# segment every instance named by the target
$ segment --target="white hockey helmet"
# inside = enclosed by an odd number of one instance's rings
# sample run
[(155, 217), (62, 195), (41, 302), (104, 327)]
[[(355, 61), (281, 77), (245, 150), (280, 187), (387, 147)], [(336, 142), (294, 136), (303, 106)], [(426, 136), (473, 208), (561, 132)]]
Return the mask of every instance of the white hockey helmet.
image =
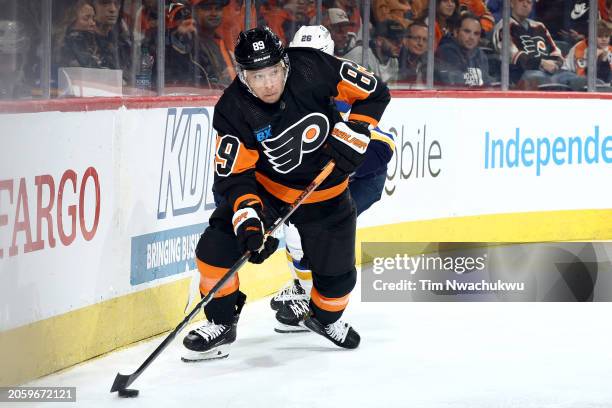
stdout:
[(313, 25), (309, 26), (303, 26), (297, 31), (288, 47), (308, 47), (317, 49), (331, 55), (334, 53), (334, 42), (329, 31), (323, 25)]

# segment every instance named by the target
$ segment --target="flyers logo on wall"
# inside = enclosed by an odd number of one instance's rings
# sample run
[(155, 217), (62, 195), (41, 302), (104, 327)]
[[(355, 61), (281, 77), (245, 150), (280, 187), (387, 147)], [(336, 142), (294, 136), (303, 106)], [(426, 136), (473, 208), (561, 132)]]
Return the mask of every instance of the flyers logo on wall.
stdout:
[(211, 187), (214, 175), (212, 166), (214, 157), (215, 140), (212, 125), (212, 112), (205, 108), (169, 108), (166, 113), (165, 128), (160, 129), (158, 141), (160, 145), (159, 176), (159, 187), (155, 198), (157, 206), (157, 220), (151, 220), (151, 225), (170, 225), (174, 227), (134, 237), (131, 241), (131, 265), (130, 284), (136, 285), (195, 269), (194, 254), (199, 237), (206, 227), (207, 212), (215, 208)]

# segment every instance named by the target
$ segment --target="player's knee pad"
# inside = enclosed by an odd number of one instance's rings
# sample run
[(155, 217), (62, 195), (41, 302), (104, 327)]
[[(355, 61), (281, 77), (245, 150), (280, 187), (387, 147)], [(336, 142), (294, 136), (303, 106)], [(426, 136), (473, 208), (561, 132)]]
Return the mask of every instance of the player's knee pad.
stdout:
[(356, 270), (354, 269), (344, 274), (332, 276), (323, 276), (313, 275), (313, 281), (314, 285), (311, 291), (310, 308), (319, 321), (325, 325), (335, 322), (340, 318), (345, 309), (348, 304), (350, 294), (356, 283)]
[(355, 237), (356, 217), (355, 210), (348, 194), (346, 194), (337, 212), (333, 212), (318, 222), (312, 222), (298, 226), (302, 240), (304, 255), (313, 274), (321, 275), (336, 276), (355, 267)]
[(314, 289), (322, 296), (328, 298), (340, 298), (350, 293), (355, 286), (357, 275), (356, 270), (354, 267), (345, 273), (337, 275), (320, 275), (313, 272), (313, 279)]
[[(223, 277), (231, 267), (241, 256), (236, 238), (233, 232), (228, 228), (221, 228), (213, 222), (201, 236), (198, 242), (195, 253), (197, 266), (200, 273), (200, 284), (199, 286), (201, 294), (208, 294), (212, 289)], [(239, 286), (238, 274), (233, 274), (235, 275), (216, 291), (214, 297), (218, 298), (226, 296), (238, 290)]]
[(212, 265), (220, 267), (230, 267), (239, 259), (241, 255), (235, 234), (230, 230), (223, 230), (216, 226), (210, 225), (201, 236), (196, 247), (195, 254), (198, 259)]

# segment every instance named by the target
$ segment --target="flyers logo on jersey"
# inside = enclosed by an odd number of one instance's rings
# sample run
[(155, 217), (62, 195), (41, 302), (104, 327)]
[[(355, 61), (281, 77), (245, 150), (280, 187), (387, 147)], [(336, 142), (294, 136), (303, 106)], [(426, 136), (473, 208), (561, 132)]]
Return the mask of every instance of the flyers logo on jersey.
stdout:
[(269, 162), (277, 172), (285, 174), (291, 171), (301, 164), (303, 159), (303, 155), (314, 151), (323, 144), (329, 132), (330, 128), (329, 122), (327, 117), (320, 113), (311, 113), (285, 130), (279, 136), (262, 141), (264, 152), (267, 157)]
[(547, 57), (548, 53), (546, 43), (543, 37), (537, 36), (532, 37), (527, 35), (520, 36), (520, 37), (524, 51), (529, 54), (533, 54), (534, 57), (538, 57), (543, 55)]

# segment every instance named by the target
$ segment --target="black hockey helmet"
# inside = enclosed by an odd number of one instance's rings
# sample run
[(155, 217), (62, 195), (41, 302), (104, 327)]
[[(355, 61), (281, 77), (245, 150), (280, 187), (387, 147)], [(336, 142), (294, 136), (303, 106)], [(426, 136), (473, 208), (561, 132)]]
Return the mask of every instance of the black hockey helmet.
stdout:
[(286, 53), (281, 41), (277, 35), (267, 26), (263, 26), (241, 32), (236, 43), (234, 52), (237, 65), (241, 70), (255, 70), (275, 65), (285, 59)]

